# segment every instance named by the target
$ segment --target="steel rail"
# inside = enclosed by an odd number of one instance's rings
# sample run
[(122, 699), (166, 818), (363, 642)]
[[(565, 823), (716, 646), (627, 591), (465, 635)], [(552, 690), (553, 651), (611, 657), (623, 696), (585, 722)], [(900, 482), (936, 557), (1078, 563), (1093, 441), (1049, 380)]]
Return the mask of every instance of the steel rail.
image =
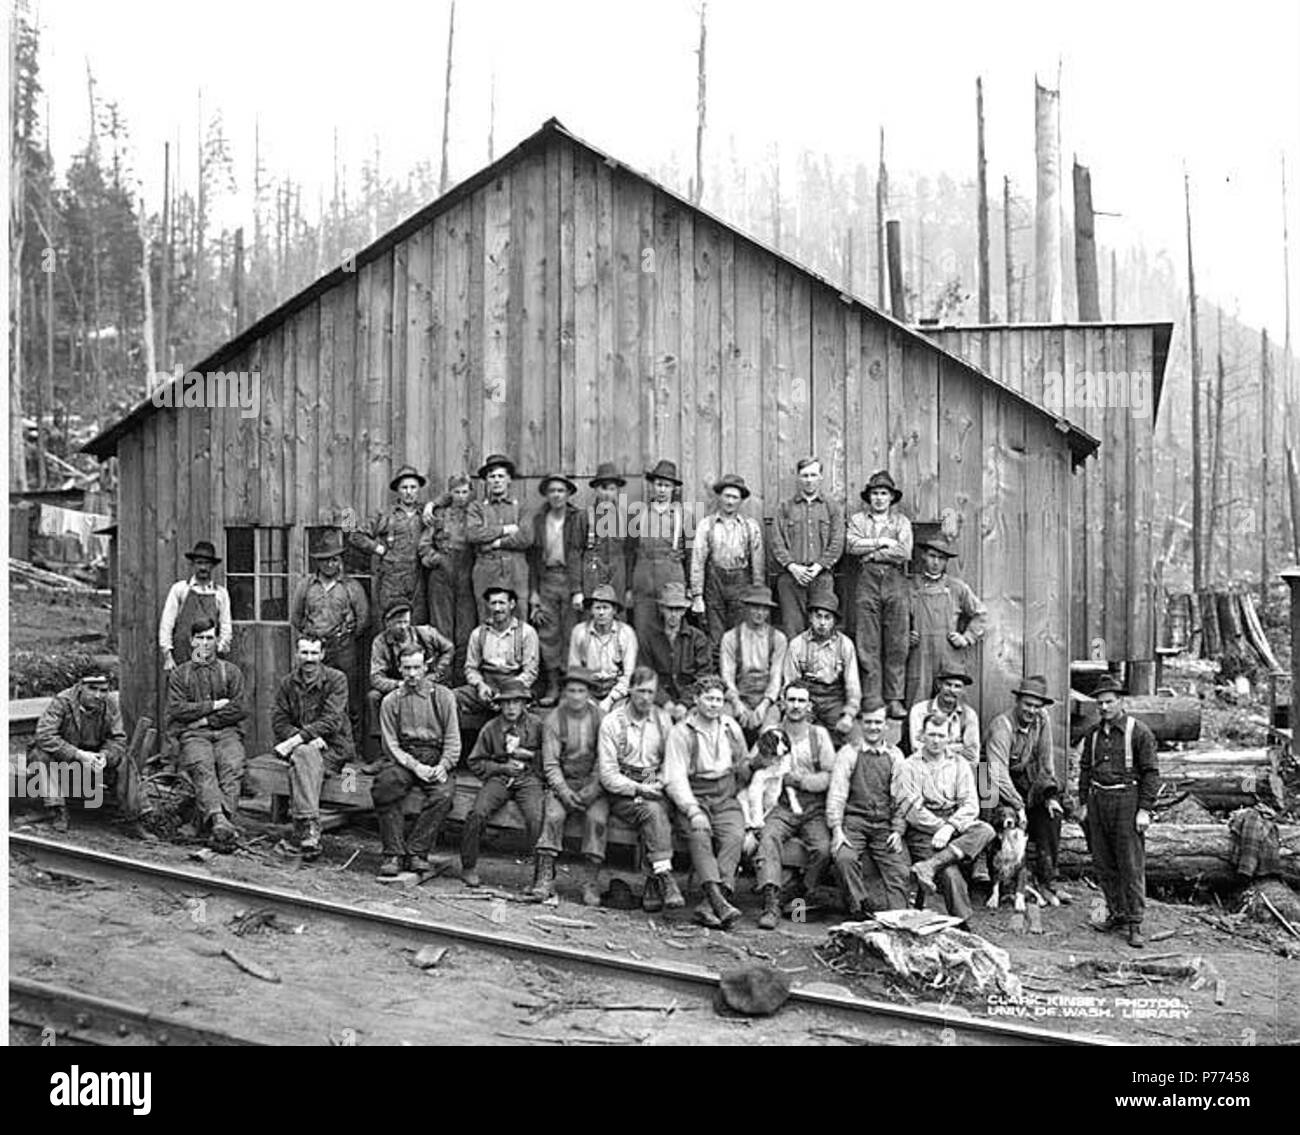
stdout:
[[(646, 981), (658, 986), (679, 985), (710, 996), (716, 991), (720, 974), (709, 967), (612, 956), (582, 947), (532, 939), (504, 931), (490, 931), (389, 911), (377, 910), (170, 865), (154, 863), (23, 833), (10, 833), (10, 847), (28, 852), (38, 864), (73, 866), (112, 878), (202, 888), (299, 912), (309, 911), (347, 922), (364, 923), (512, 957), (551, 962), (560, 966)], [(793, 985), (788, 1003), (805, 1009), (822, 1011), (863, 1023), (919, 1026), (937, 1030), (951, 1040), (964, 1034), (981, 1044), (1105, 1047), (1123, 1043), (1107, 1037), (1060, 1032), (1008, 1020), (981, 1020), (926, 1007), (893, 1004), (836, 992)]]

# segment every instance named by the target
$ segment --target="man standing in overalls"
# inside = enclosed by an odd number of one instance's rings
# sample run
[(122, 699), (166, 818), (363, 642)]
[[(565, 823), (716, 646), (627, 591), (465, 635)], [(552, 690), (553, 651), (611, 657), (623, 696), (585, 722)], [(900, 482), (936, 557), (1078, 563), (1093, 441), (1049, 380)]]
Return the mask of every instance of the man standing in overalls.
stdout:
[(419, 544), (420, 563), (427, 570), (426, 585), (430, 624), (454, 644), (454, 664), (447, 684), (455, 685), (462, 679), (466, 647), (470, 633), (478, 622), (478, 607), (475, 600), (473, 578), (474, 551), (467, 539), (468, 510), (471, 494), (471, 483), (467, 474), (459, 473), (448, 477), (447, 491), (442, 498), (425, 506), (424, 525)]
[(569, 503), (578, 486), (566, 477), (553, 474), (542, 478), (538, 490), (548, 503), (532, 516), (532, 545), (530, 551), (530, 623), (537, 629), (544, 687), (537, 701), (540, 707), (552, 707), (558, 699), (560, 680), (565, 673), (570, 636), (583, 602), (582, 581), (582, 559), (587, 545), (587, 515)]
[(921, 553), (921, 573), (910, 582), (910, 626), (906, 689), (908, 706), (933, 696), (934, 674), (945, 668), (970, 669), (969, 653), (986, 631), (987, 610), (968, 584), (947, 574), (947, 561), (957, 556), (950, 541), (942, 534), (917, 542)]
[(675, 584), (685, 591), (683, 518), (680, 504), (672, 499), (674, 490), (682, 485), (675, 463), (661, 459), (646, 475), (651, 498), (637, 518), (636, 530), (628, 533), (630, 543), (629, 562), (632, 575), (633, 610), (632, 625), (643, 648), (649, 639), (651, 631), (660, 627), (658, 600), (666, 584)]
[(903, 703), (908, 643), (909, 605), (907, 585), (903, 572), (913, 553), (913, 537), (910, 520), (894, 507), (903, 495), (886, 470), (874, 473), (860, 495), (869, 507), (854, 514), (849, 522), (846, 538), (848, 553), (860, 559), (856, 596), (856, 645), (862, 672), (863, 692), (869, 704), (884, 700), (889, 718), (902, 719), (907, 715)]
[(397, 494), (397, 501), (373, 519), (368, 530), (354, 529), (348, 533), (349, 543), (366, 554), (378, 557), (373, 598), (379, 615), (393, 603), (402, 600), (411, 603), (414, 622), (423, 625), (428, 619), (423, 573), (419, 564), (419, 544), (423, 528), (422, 509), (416, 497), (428, 480), (409, 465), (403, 465), (390, 483), (390, 490)]
[(809, 629), (794, 637), (786, 652), (783, 677), (786, 683), (797, 681), (806, 686), (811, 696), (814, 720), (834, 733), (836, 740), (842, 741), (851, 730), (862, 700), (862, 694), (855, 651), (848, 637), (837, 631), (838, 601), (833, 593), (810, 599), (808, 606)]
[(486, 485), (485, 500), (471, 502), (467, 510), (466, 537), (476, 554), (473, 572), (474, 591), (480, 598), (480, 620), (487, 622), (488, 612), (485, 596), (489, 588), (505, 588), (520, 596), (529, 596), (529, 568), (527, 553), (533, 538), (532, 526), (524, 522), (521, 503), (509, 495), (511, 483), (516, 474), (514, 463), (504, 455), (494, 454), (488, 457), (476, 474)]
[(596, 474), (589, 482), (594, 498), (587, 511), (587, 545), (583, 559), (582, 593), (589, 598), (600, 585), (613, 588), (620, 606), (631, 605), (631, 595), (628, 587), (626, 519), (619, 506), (619, 490), (626, 485), (626, 480), (617, 473), (612, 462), (603, 462), (598, 465)]
[(704, 518), (695, 534), (690, 574), (693, 612), (704, 616), (713, 650), (717, 651), (725, 631), (736, 625), (742, 616), (742, 596), (750, 587), (763, 586), (765, 569), (763, 534), (758, 522), (739, 513), (740, 504), (751, 495), (744, 479), (737, 474), (727, 474), (712, 486), (718, 501), (718, 509)]
[(776, 605), (767, 586), (754, 585), (742, 595), (743, 620), (724, 634), (721, 641), (719, 668), (728, 696), (730, 713), (742, 727), (751, 744), (781, 692), (785, 659), (788, 643), (785, 634), (769, 624), (771, 613)]
[(1145, 832), (1149, 825), (1160, 781), (1154, 736), (1146, 725), (1125, 713), (1121, 699), (1122, 685), (1108, 674), (1100, 679), (1094, 691), (1101, 719), (1082, 739), (1079, 778), (1079, 797), (1083, 804), (1079, 822), (1087, 827), (1091, 855), (1108, 908), (1108, 918), (1096, 928), (1105, 932), (1127, 929), (1127, 944), (1138, 949), (1146, 944), (1140, 930), (1145, 906)]
[(159, 645), (165, 672), (190, 659), (191, 626), (199, 619), (210, 620), (217, 628), (216, 652), (223, 655), (229, 652), (233, 632), (230, 599), (226, 588), (213, 582), (213, 568), (222, 561), (216, 554), (214, 545), (209, 541), (200, 539), (185, 557), (194, 565), (191, 578), (173, 583), (165, 600), (159, 627)]

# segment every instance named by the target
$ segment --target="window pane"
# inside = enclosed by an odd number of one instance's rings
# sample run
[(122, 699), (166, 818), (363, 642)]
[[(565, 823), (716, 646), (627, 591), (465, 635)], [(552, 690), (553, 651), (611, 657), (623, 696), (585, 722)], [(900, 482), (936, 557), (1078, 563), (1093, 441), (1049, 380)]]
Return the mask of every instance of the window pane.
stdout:
[(250, 527), (226, 528), (226, 566), (227, 574), (251, 574), (254, 568), (254, 530)]
[(228, 575), (226, 580), (231, 602), (232, 620), (237, 621), (251, 621), (255, 619), (254, 608), (254, 587), (252, 578), (245, 576), (232, 576)]
[(260, 581), (261, 599), (260, 620), (270, 622), (287, 622), (288, 602), (288, 579), (284, 576), (267, 576)]
[(259, 545), (258, 573), (288, 574), (288, 529), (275, 529), (258, 529)]

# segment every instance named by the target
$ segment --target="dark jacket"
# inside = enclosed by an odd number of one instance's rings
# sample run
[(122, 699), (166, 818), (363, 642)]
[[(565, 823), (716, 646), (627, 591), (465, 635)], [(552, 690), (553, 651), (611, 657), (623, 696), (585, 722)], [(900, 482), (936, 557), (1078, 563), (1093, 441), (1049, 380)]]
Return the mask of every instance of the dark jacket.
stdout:
[[(563, 542), (566, 572), (571, 596), (582, 592), (582, 561), (586, 551), (588, 531), (588, 516), (570, 504), (566, 506), (563, 530)], [(545, 544), (546, 524), (549, 508), (544, 506), (532, 515), (531, 522), (533, 537), (528, 553), (530, 576), (530, 588), (535, 594), (539, 589), (540, 578), (545, 570), (546, 548)]]
[[(483, 781), (493, 777), (513, 777), (519, 775), (540, 775), (542, 738), (541, 719), (526, 710), (512, 726), (500, 715), (495, 716), (482, 728), (467, 760), (470, 770)], [(518, 749), (523, 751), (513, 758), (506, 750), (506, 736), (511, 733), (518, 736)], [(511, 773), (507, 762), (513, 759), (521, 760), (526, 766), (524, 774)]]
[[(166, 705), (167, 733), (175, 737), (198, 736), (209, 737), (225, 729), (234, 729), (242, 736), (242, 723), (247, 714), (244, 702), (244, 678), (239, 668), (231, 662), (216, 659), (206, 665), (191, 661), (180, 665), (170, 672)], [(213, 703), (220, 698), (228, 698), (229, 704), (220, 710), (213, 710)], [(207, 724), (198, 725), (204, 718)]]
[(299, 666), (279, 682), (271, 715), (272, 732), (278, 744), (299, 733), (307, 741), (322, 739), (331, 753), (345, 761), (353, 759), (355, 753), (348, 715), (348, 685), (346, 675), (333, 667), (322, 666), (317, 682), (308, 686)]
[(1098, 722), (1082, 739), (1079, 778), (1079, 798), (1086, 806), (1090, 789), (1093, 785), (1105, 788), (1136, 784), (1138, 791), (1138, 808), (1148, 810), (1154, 807), (1160, 780), (1154, 735), (1145, 724), (1125, 713), (1121, 715), (1112, 728), (1107, 728), (1105, 722)]
[(369, 678), (370, 689), (386, 694), (401, 685), (400, 653), (409, 643), (418, 642), (423, 649), (428, 666), (428, 674), (436, 682), (443, 682), (451, 665), (454, 651), (453, 643), (432, 626), (411, 626), (399, 642), (391, 642), (386, 632), (377, 635), (372, 642)]
[(695, 627), (683, 622), (675, 641), (671, 641), (661, 628), (654, 628), (640, 645), (639, 661), (655, 670), (659, 678), (659, 686), (655, 701), (661, 705), (670, 700), (683, 703), (690, 706), (694, 704), (696, 682), (706, 675), (715, 673), (712, 645), (707, 635)]
[(102, 708), (97, 712), (82, 705), (78, 696), (80, 687), (79, 683), (56, 694), (42, 713), (37, 723), (34, 748), (48, 757), (71, 762), (77, 760), (76, 750), (95, 752), (104, 758), (107, 766), (117, 765), (125, 751), (127, 741), (117, 693), (110, 693), (105, 698)]

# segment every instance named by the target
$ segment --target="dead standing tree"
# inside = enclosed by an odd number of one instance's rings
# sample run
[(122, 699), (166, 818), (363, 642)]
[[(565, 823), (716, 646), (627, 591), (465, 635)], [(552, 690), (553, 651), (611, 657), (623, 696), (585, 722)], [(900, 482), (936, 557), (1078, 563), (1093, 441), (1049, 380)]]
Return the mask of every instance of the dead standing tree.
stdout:
[(977, 129), (977, 216), (978, 238), (978, 294), (979, 322), (986, 325), (991, 319), (990, 297), (989, 228), (989, 216), (982, 79), (976, 79)]
[(706, 101), (707, 79), (706, 54), (707, 20), (707, 0), (702, 0), (700, 14), (697, 83), (697, 115), (695, 177), (692, 200), (697, 205), (701, 204), (703, 193), (703, 159), (706, 122)]
[(449, 179), (449, 166), (448, 162), (450, 107), (452, 83), (453, 50), (455, 9), (455, 0), (451, 1), (449, 16), (445, 73), (444, 98), (441, 149), (441, 163), (439, 183), (439, 195), (443, 194), (447, 191)]

